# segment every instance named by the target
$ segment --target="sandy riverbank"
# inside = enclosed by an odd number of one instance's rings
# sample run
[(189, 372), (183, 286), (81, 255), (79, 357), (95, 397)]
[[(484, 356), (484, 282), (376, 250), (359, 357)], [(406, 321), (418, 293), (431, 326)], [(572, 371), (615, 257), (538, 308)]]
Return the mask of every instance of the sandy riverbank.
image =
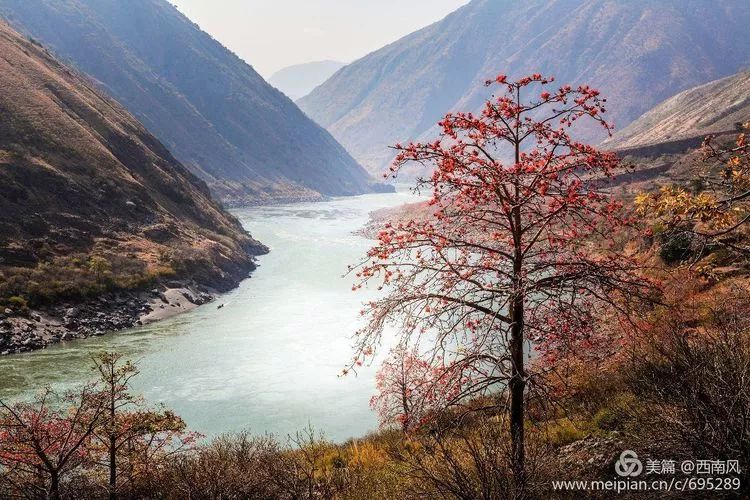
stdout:
[(110, 293), (82, 303), (63, 303), (52, 307), (24, 310), (13, 310), (9, 308), (0, 311), (0, 355), (16, 354), (44, 348), (55, 343), (71, 341), (104, 334), (155, 322), (192, 310), (201, 305), (213, 302), (219, 294), (214, 290), (191, 283), (171, 282), (146, 291)]

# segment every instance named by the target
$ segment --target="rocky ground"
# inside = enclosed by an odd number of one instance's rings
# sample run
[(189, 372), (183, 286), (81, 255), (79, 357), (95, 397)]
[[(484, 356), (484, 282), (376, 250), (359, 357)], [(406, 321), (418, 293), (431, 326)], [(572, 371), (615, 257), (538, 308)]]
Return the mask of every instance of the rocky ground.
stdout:
[(589, 435), (560, 448), (558, 456), (562, 469), (570, 474), (569, 478), (576, 479), (594, 477), (599, 477), (609, 472), (614, 473), (614, 464), (622, 452), (628, 448), (622, 435), (616, 431), (607, 436), (597, 436)]
[(52, 307), (21, 311), (8, 308), (0, 311), (0, 355), (21, 353), (44, 348), (55, 343), (90, 337), (137, 326), (169, 317), (214, 300), (217, 295), (216, 291), (196, 284), (176, 281), (163, 284), (149, 291), (135, 292), (118, 292), (105, 295), (84, 303), (62, 303)]

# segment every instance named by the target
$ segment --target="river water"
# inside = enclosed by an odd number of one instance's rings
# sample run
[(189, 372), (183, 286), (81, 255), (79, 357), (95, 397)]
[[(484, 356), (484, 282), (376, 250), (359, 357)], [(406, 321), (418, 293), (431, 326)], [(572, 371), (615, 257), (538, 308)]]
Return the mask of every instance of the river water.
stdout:
[(242, 209), (234, 212), (253, 236), (270, 247), (270, 254), (258, 258), (259, 268), (235, 290), (219, 298), (216, 302), (153, 325), (56, 346), (41, 351), (0, 358), (0, 398), (26, 397), (47, 384), (64, 390), (91, 378), (90, 356), (101, 350), (119, 351), (137, 362), (141, 372), (133, 386), (151, 403), (163, 403), (184, 418), (191, 429), (210, 436), (242, 430), (286, 436), (309, 425), (324, 432), (327, 438), (339, 441), (366, 433), (378, 425), (368, 403), (374, 389), (375, 367), (362, 369), (358, 376), (338, 377), (351, 354), (351, 336), (358, 326), (361, 305), (371, 292), (351, 292), (351, 278), (343, 277), (349, 264), (356, 264), (373, 242), (353, 233), (367, 223), (370, 211), (416, 201), (417, 197), (404, 192), (335, 199), (328, 202)]

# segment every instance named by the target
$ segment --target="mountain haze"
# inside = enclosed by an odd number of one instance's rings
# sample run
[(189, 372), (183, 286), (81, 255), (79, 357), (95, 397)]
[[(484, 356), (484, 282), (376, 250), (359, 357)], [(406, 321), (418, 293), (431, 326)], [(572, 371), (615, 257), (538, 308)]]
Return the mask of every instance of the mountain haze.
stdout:
[(87, 263), (93, 255), (105, 260), (98, 272), (111, 271), (118, 287), (129, 288), (161, 276), (189, 278), (218, 289), (228, 289), (244, 278), (253, 267), (252, 256), (265, 250), (244, 231), (238, 221), (210, 198), (207, 186), (173, 158), (169, 151), (120, 105), (100, 92), (86, 79), (59, 63), (44, 49), (0, 21), (0, 155), (0, 298), (12, 295), (50, 299), (62, 293), (87, 294), (86, 286), (99, 284), (84, 281), (90, 274)]
[(369, 191), (369, 176), (331, 135), (305, 116), (292, 101), (268, 84), (247, 64), (200, 29), (167, 1), (158, 0), (0, 0), (0, 14), (21, 31), (40, 41), (56, 55), (86, 73), (137, 117), (190, 169), (204, 179), (225, 202), (234, 204), (319, 198), (323, 195), (351, 195)]
[(305, 96), (318, 86), (324, 82), (345, 65), (344, 63), (336, 61), (326, 60), (295, 65), (284, 68), (273, 74), (269, 79), (269, 83), (276, 87), (292, 99), (295, 100)]
[[(514, 78), (537, 72), (556, 77), (557, 83), (588, 84), (600, 89), (609, 100), (609, 117), (619, 129), (675, 92), (737, 72), (750, 63), (750, 38), (746, 35), (750, 18), (750, 3), (738, 0), (531, 0), (523, 2), (508, 0), (474, 0), (441, 21), (405, 37), (348, 65), (298, 103), (303, 110), (327, 129), (370, 171), (382, 171), (392, 157), (388, 144), (427, 137), (434, 133), (434, 124), (449, 110), (477, 110), (489, 93), (482, 83), (500, 72)], [(584, 139), (594, 141), (605, 139), (592, 130)]]

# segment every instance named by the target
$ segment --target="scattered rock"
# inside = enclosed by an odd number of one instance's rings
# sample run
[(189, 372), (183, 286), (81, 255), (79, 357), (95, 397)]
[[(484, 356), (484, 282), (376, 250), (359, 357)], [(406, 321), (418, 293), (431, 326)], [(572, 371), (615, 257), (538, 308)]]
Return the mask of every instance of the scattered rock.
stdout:
[(181, 295), (190, 302), (193, 303), (194, 303), (195, 299), (193, 295), (189, 290), (186, 289), (181, 291)]
[(582, 439), (561, 447), (558, 451), (558, 458), (563, 469), (574, 471), (582, 477), (596, 477), (610, 470), (614, 462), (621, 452), (627, 448), (623, 442), (618, 432), (613, 432), (606, 436), (598, 436), (588, 435)]

